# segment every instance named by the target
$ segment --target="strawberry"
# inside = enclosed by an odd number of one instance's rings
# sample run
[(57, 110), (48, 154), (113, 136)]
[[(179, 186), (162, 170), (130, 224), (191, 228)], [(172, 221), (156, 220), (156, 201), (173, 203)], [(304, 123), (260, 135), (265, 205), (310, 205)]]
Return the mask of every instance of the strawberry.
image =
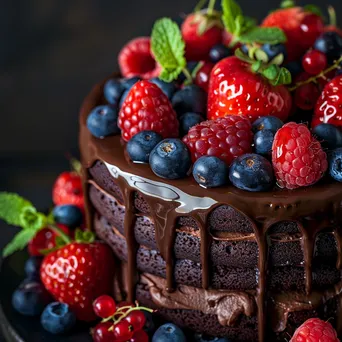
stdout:
[(253, 72), (250, 64), (234, 56), (222, 60), (216, 64), (211, 73), (208, 97), (208, 118), (213, 119), (227, 115), (243, 115), (249, 118), (252, 122), (261, 116), (272, 115), (277, 117), (283, 121), (285, 121), (289, 115), (291, 109), (292, 101), (291, 96), (287, 88), (282, 85), (274, 86), (267, 81), (261, 74)]
[(73, 242), (47, 255), (42, 262), (40, 273), (41, 279), (48, 292), (58, 301), (68, 304), (79, 320), (90, 321), (96, 319), (92, 304), (97, 297), (104, 294), (111, 294), (114, 268), (114, 258), (109, 246), (101, 242), (83, 243)]
[(178, 137), (178, 123), (177, 116), (168, 98), (158, 86), (148, 81), (140, 81), (133, 86), (126, 98), (119, 113), (118, 124), (121, 129), (122, 137), (125, 141), (128, 141), (137, 133), (144, 130), (151, 130), (160, 134), (163, 138), (172, 137)]
[(138, 76), (144, 79), (148, 79), (159, 76), (161, 69), (151, 53), (150, 44), (150, 37), (140, 37), (132, 40), (125, 45), (121, 50), (118, 57), (118, 61), (121, 73), (123, 77), (130, 78), (136, 76)]
[(290, 341), (291, 342), (339, 342), (336, 332), (330, 323), (323, 321), (318, 318), (311, 318), (305, 322), (298, 328)]
[(322, 123), (329, 123), (342, 128), (342, 74), (333, 79), (324, 87), (323, 91), (316, 104), (313, 118), (311, 126), (314, 127)]
[(272, 150), (272, 161), (278, 184), (281, 188), (294, 189), (299, 187), (312, 185), (322, 178), (328, 166), (326, 153), (322, 149), (320, 143), (314, 138), (306, 125), (289, 122), (279, 129), (275, 135)]
[(319, 35), (323, 32), (324, 26), (322, 18), (315, 14), (308, 11), (301, 7), (289, 7), (291, 8), (278, 9), (267, 16), (264, 20), (262, 24), (263, 27), (278, 27), (283, 30), (287, 37), (287, 45), (288, 61), (300, 59), (303, 54), (312, 46)]
[(84, 200), (82, 184), (81, 176), (76, 172), (62, 172), (57, 179), (53, 187), (53, 201), (55, 205), (59, 205), (70, 204), (75, 205), (83, 209), (84, 205)]

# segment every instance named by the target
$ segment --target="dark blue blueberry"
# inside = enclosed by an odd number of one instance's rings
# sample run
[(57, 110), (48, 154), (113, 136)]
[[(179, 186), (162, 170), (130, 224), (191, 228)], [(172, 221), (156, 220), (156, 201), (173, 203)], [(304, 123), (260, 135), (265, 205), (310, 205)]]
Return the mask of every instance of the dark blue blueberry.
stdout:
[(125, 90), (127, 91), (123, 91), (125, 92), (123, 93), (119, 103), (119, 108), (120, 110), (126, 98), (130, 91), (131, 90)]
[(328, 60), (330, 63), (339, 58), (342, 54), (342, 37), (336, 32), (328, 31), (330, 32), (325, 32), (320, 35), (315, 42), (313, 47), (317, 50), (322, 52), (327, 56)]
[(288, 63), (284, 66), (289, 72), (290, 72), (293, 78), (297, 75), (303, 71), (302, 65), (301, 61), (292, 61)]
[(265, 191), (269, 190), (273, 187), (274, 183), (274, 179), (273, 168), (271, 164), (265, 157), (255, 154), (245, 154), (235, 159), (231, 165), (230, 168), (229, 178), (233, 185), (240, 189), (253, 192), (260, 191)]
[(342, 64), (341, 67), (336, 70), (335, 76), (339, 76), (342, 75)]
[(164, 178), (171, 179), (175, 179), (182, 178), (186, 176), (191, 166), (191, 159), (189, 151), (187, 147), (181, 140), (177, 139), (166, 139), (161, 142), (154, 148), (150, 154), (149, 162), (152, 170), (157, 176)]
[(175, 325), (171, 323), (167, 323), (158, 328), (154, 335), (153, 334), (152, 342), (186, 342), (186, 338), (183, 332), (180, 328)]
[(179, 121), (179, 128), (181, 137), (185, 136), (188, 132), (190, 128), (203, 121), (204, 121), (203, 117), (200, 114), (188, 112), (180, 116)]
[(120, 79), (110, 79), (105, 83), (104, 90), (104, 96), (108, 103), (116, 106), (119, 102), (121, 96), (125, 89), (122, 84)]
[(166, 82), (158, 78), (153, 78), (149, 81), (157, 85), (164, 93), (170, 100), (176, 91), (177, 89), (177, 88), (174, 82)]
[(54, 218), (57, 223), (60, 223), (72, 228), (74, 228), (78, 227), (82, 224), (83, 216), (82, 212), (79, 207), (72, 205), (59, 205), (54, 208), (52, 213)]
[(193, 176), (197, 183), (205, 187), (209, 188), (222, 186), (228, 183), (229, 179), (229, 170), (227, 166), (223, 161), (218, 158), (214, 156), (203, 156), (197, 160), (194, 165), (193, 170)]
[(232, 53), (230, 49), (226, 46), (222, 44), (218, 44), (218, 45), (213, 46), (210, 51), (209, 54), (210, 61), (213, 63), (216, 63), (223, 59), (232, 55)]
[(40, 315), (46, 306), (51, 300), (50, 296), (47, 292), (43, 285), (37, 280), (33, 280), (27, 279), (16, 289), (12, 296), (12, 305), (14, 309), (18, 312), (23, 315), (30, 316), (35, 316)]
[(28, 278), (39, 280), (40, 268), (43, 258), (39, 256), (31, 256), (26, 262), (24, 268), (26, 274)]
[(122, 85), (125, 91), (126, 90), (130, 90), (137, 82), (141, 80), (141, 78), (137, 76), (135, 76), (135, 77), (123, 79), (121, 81)]
[(76, 322), (76, 315), (72, 312), (67, 304), (56, 302), (54, 302), (46, 306), (41, 316), (41, 323), (44, 329), (49, 332), (53, 334), (62, 334), (67, 332), (72, 329)]
[(270, 61), (274, 58), (280, 54), (283, 54), (284, 56), (284, 60), (286, 59), (287, 55), (287, 53), (285, 45), (280, 43), (276, 44), (270, 44), (268, 43), (261, 46), (261, 50), (265, 52), (268, 57), (269, 61)]
[(195, 341), (198, 342), (230, 342), (230, 340), (228, 338), (224, 337), (210, 337), (203, 334), (196, 334), (195, 337)]
[(325, 123), (318, 125), (312, 130), (313, 133), (317, 138), (320, 142), (323, 147), (328, 149), (330, 150), (335, 149), (339, 147), (342, 147), (342, 132), (335, 126), (331, 124), (323, 124)]
[(270, 155), (272, 151), (272, 147), (275, 133), (270, 130), (263, 130), (259, 131), (257, 131), (257, 132), (254, 136), (255, 153), (259, 154), (267, 156)]
[(126, 148), (128, 154), (131, 160), (135, 162), (148, 163), (150, 154), (153, 149), (158, 143), (162, 141), (162, 136), (154, 131), (141, 131), (131, 138), (128, 142)]
[(196, 85), (192, 85), (186, 86), (180, 90), (175, 93), (172, 99), (172, 103), (173, 107), (179, 116), (187, 112), (193, 112), (201, 114), (206, 115), (207, 105), (207, 93), (201, 88)]
[(284, 124), (279, 118), (272, 116), (265, 116), (256, 120), (252, 125), (252, 129), (255, 134), (258, 131), (266, 129), (266, 130), (270, 130), (274, 133), (276, 133)]
[(155, 324), (153, 316), (153, 314), (147, 311), (143, 310), (142, 312), (144, 313), (146, 320), (143, 330), (148, 334), (150, 335), (151, 334), (155, 331)]
[(119, 134), (120, 131), (117, 125), (118, 114), (116, 109), (106, 105), (102, 105), (97, 107), (92, 110), (87, 119), (87, 126), (92, 135), (98, 138), (102, 138), (111, 135)]
[(337, 148), (336, 150), (332, 151), (329, 155), (329, 173), (331, 177), (335, 180), (339, 182), (342, 182), (342, 148)]
[(249, 53), (249, 49), (247, 45), (246, 44), (242, 44), (240, 47), (241, 51), (246, 55), (250, 54)]

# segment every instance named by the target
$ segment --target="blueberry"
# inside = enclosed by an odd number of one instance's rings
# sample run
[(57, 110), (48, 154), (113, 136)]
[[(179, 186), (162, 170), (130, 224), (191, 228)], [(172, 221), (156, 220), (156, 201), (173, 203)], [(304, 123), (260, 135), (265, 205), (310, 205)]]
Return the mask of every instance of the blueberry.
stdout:
[(257, 154), (266, 155), (264, 156), (270, 155), (272, 151), (272, 147), (275, 133), (270, 130), (260, 130), (262, 131), (257, 131), (257, 132), (254, 136), (254, 140), (255, 150)]
[(125, 90), (121, 97), (119, 104), (119, 109), (121, 108), (126, 98), (130, 91), (131, 90)]
[(276, 133), (284, 124), (279, 118), (272, 116), (265, 116), (256, 120), (252, 125), (252, 129), (255, 134), (258, 131), (266, 129), (266, 130), (270, 130), (274, 133)]
[(339, 182), (342, 182), (342, 147), (336, 149), (330, 153), (328, 158), (329, 160), (329, 173), (331, 177), (335, 180)]
[(269, 61), (270, 61), (277, 56), (281, 54), (283, 54), (285, 60), (287, 56), (287, 53), (285, 45), (280, 43), (276, 44), (270, 44), (268, 43), (261, 46), (261, 50), (265, 52), (268, 57)]
[(210, 51), (209, 54), (210, 61), (213, 63), (216, 63), (225, 58), (232, 55), (232, 53), (230, 49), (224, 45), (223, 44), (220, 44), (213, 46)]
[(224, 337), (210, 337), (203, 334), (196, 334), (195, 337), (195, 341), (198, 342), (230, 342), (230, 340), (228, 338)]
[(242, 44), (240, 47), (240, 49), (245, 55), (249, 55), (249, 49), (247, 45), (246, 44)]
[(120, 79), (110, 79), (105, 83), (104, 88), (104, 96), (108, 103), (112, 105), (117, 105), (120, 99), (122, 94), (125, 89), (122, 84)]
[(103, 105), (97, 107), (92, 110), (87, 119), (87, 126), (92, 135), (98, 138), (102, 138), (111, 135), (119, 134), (120, 131), (117, 125), (117, 121), (118, 115), (117, 110), (107, 105)]
[(292, 61), (288, 63), (284, 66), (291, 74), (292, 78), (293, 78), (303, 71), (302, 65), (301, 61)]
[(342, 147), (342, 132), (335, 126), (331, 124), (323, 124), (325, 123), (318, 125), (312, 130), (313, 133), (317, 138), (320, 142), (323, 147), (328, 149), (330, 150), (335, 149), (339, 147)]
[(155, 330), (155, 325), (153, 317), (153, 314), (147, 311), (143, 310), (142, 312), (144, 313), (146, 320), (143, 330), (148, 334), (152, 334)]
[(12, 296), (12, 305), (16, 311), (23, 315), (28, 316), (35, 316), (40, 315), (46, 306), (51, 300), (50, 296), (42, 284), (37, 280), (26, 279), (22, 283), (15, 291)]
[(44, 329), (49, 332), (53, 334), (61, 334), (67, 332), (72, 329), (76, 322), (76, 315), (72, 312), (67, 304), (56, 302), (54, 302), (46, 306), (41, 316), (41, 323)]
[(186, 339), (184, 334), (180, 328), (175, 325), (171, 323), (167, 323), (158, 328), (154, 335), (153, 334), (152, 342), (186, 342)]
[(231, 165), (230, 168), (229, 178), (233, 185), (240, 189), (249, 191), (253, 192), (260, 191), (265, 191), (269, 190), (273, 187), (274, 183), (274, 178), (273, 169), (271, 164), (265, 157), (255, 154), (245, 154), (235, 159)]
[(153, 78), (149, 81), (157, 85), (164, 93), (170, 100), (176, 91), (177, 89), (177, 88), (174, 82), (166, 82), (158, 78)]
[(222, 186), (228, 183), (229, 176), (229, 170), (227, 166), (223, 161), (218, 158), (214, 156), (203, 156), (197, 160), (194, 165), (193, 170), (193, 176), (197, 183), (205, 187), (209, 188)]
[(126, 90), (130, 90), (137, 82), (141, 80), (141, 78), (137, 76), (135, 76), (135, 77), (123, 79), (121, 81), (122, 85), (125, 91)]
[(83, 216), (82, 212), (79, 207), (72, 205), (59, 205), (54, 208), (52, 213), (54, 218), (57, 223), (60, 223), (72, 228), (74, 228), (78, 227), (82, 224)]
[(157, 176), (164, 178), (171, 179), (175, 179), (182, 178), (186, 176), (191, 166), (191, 159), (189, 151), (187, 147), (181, 140), (177, 139), (166, 139), (161, 142), (154, 148), (150, 154), (149, 162), (152, 170)]
[(179, 116), (187, 112), (193, 112), (201, 114), (206, 115), (207, 105), (207, 93), (201, 88), (196, 85), (192, 85), (186, 86), (180, 90), (175, 93), (172, 99), (172, 103), (173, 107)]
[(126, 149), (129, 156), (131, 160), (135, 162), (148, 163), (150, 154), (153, 149), (162, 139), (161, 135), (153, 131), (141, 131), (130, 139), (127, 144)]
[(203, 121), (204, 121), (203, 117), (200, 114), (188, 112), (180, 116), (179, 121), (179, 125), (180, 133), (181, 137), (182, 137), (187, 134), (190, 128)]
[(40, 269), (40, 268), (43, 258), (39, 256), (31, 256), (26, 262), (24, 268), (25, 272), (27, 277), (31, 279), (39, 279)]
[(320, 35), (315, 42), (313, 47), (317, 50), (323, 52), (327, 57), (330, 63), (334, 61), (336, 59), (340, 58), (340, 57), (342, 53), (342, 38), (337, 32), (329, 31), (330, 32), (325, 32)]

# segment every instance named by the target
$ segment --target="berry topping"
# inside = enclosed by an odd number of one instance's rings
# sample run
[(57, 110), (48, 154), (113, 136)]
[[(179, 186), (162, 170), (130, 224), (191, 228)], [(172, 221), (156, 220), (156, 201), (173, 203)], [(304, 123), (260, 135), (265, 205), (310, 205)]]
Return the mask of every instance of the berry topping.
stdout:
[(339, 182), (342, 182), (342, 148), (339, 148), (335, 150), (329, 155), (329, 173), (331, 177), (335, 180)]
[(188, 147), (190, 151), (193, 163), (202, 156), (208, 155), (217, 157), (224, 161), (229, 166), (233, 160), (233, 159), (252, 150), (251, 146), (253, 137), (249, 120), (241, 116), (231, 116), (233, 115), (213, 120), (205, 121), (191, 128), (183, 140)]
[(40, 256), (31, 256), (25, 263), (24, 269), (27, 277), (31, 279), (39, 279), (39, 276), (40, 268), (43, 258)]
[(232, 51), (226, 46), (222, 44), (218, 44), (220, 45), (216, 45), (211, 48), (209, 54), (210, 61), (215, 64), (221, 60), (232, 55)]
[(268, 44), (264, 44), (261, 46), (261, 50), (266, 53), (267, 59), (269, 61), (271, 61), (276, 57), (280, 55), (283, 55), (283, 60), (286, 60), (287, 56), (286, 46), (285, 45), (281, 43), (276, 44), (272, 44), (266, 43)]
[(203, 121), (204, 121), (203, 117), (200, 114), (188, 112), (188, 113), (183, 114), (179, 119), (180, 131), (180, 136), (183, 137), (187, 134), (190, 128), (198, 124)]
[(316, 75), (323, 71), (327, 66), (327, 58), (325, 54), (320, 51), (316, 50), (309, 50), (303, 57), (302, 61), (302, 65), (304, 69), (308, 74), (312, 75)]
[(114, 338), (113, 332), (111, 329), (113, 326), (113, 322), (107, 321), (108, 322), (103, 322), (98, 324), (93, 328), (91, 332), (92, 336), (94, 342), (113, 342)]
[(110, 79), (105, 83), (104, 88), (104, 96), (108, 103), (115, 106), (118, 104), (123, 92), (124, 92), (125, 88), (121, 80), (117, 79)]
[(194, 165), (193, 170), (193, 176), (197, 183), (204, 187), (210, 188), (222, 186), (228, 183), (228, 177), (229, 173), (228, 166), (220, 159), (214, 156), (204, 156), (198, 159), (197, 159)]
[(135, 162), (148, 163), (150, 154), (154, 147), (162, 140), (162, 136), (157, 133), (153, 131), (141, 131), (130, 139), (127, 144), (126, 149), (129, 156), (132, 161)]
[(114, 325), (113, 333), (114, 335), (114, 341), (129, 341), (133, 336), (134, 331), (133, 327), (129, 322), (125, 320), (121, 320), (121, 321)]
[(152, 342), (186, 342), (186, 338), (183, 332), (180, 328), (175, 325), (171, 323), (167, 323), (158, 328), (154, 335), (153, 334)]
[(135, 310), (137, 311), (132, 311), (125, 319), (129, 324), (133, 326), (134, 331), (138, 331), (142, 329), (143, 329), (144, 326), (146, 321), (146, 318), (143, 311)]
[(312, 185), (322, 178), (328, 166), (326, 153), (322, 149), (320, 143), (313, 137), (306, 125), (291, 122), (286, 124), (276, 133), (273, 144), (272, 153), (272, 160), (278, 184), (281, 188), (294, 189), (299, 187)]
[(110, 317), (114, 315), (116, 311), (116, 304), (113, 298), (107, 295), (103, 295), (95, 299), (93, 303), (93, 307), (94, 311), (97, 316), (105, 319)]
[(318, 124), (312, 131), (313, 134), (321, 144), (322, 146), (323, 147), (329, 150), (335, 149), (339, 147), (342, 147), (342, 133), (340, 129), (333, 125), (329, 124)]
[(65, 225), (71, 228), (75, 228), (78, 227), (82, 224), (83, 218), (83, 214), (79, 207), (72, 205), (61, 205), (54, 208), (52, 213), (55, 220), (55, 222)]
[(172, 97), (176, 91), (177, 89), (176, 84), (173, 82), (166, 82), (158, 78), (153, 78), (149, 80), (152, 83), (156, 84), (171, 101)]
[(181, 140), (177, 139), (165, 139), (156, 146), (152, 151), (150, 155), (149, 161), (152, 171), (158, 176), (164, 178), (171, 179), (175, 179), (182, 178), (186, 176), (191, 166), (191, 157), (189, 151), (187, 147)]
[(130, 340), (130, 342), (147, 342), (149, 341), (149, 337), (145, 331), (141, 330), (137, 331), (136, 331), (133, 336)]
[(233, 185), (240, 189), (253, 192), (270, 190), (274, 184), (274, 176), (272, 166), (270, 162), (265, 158), (259, 155), (255, 154), (245, 154), (235, 159), (230, 167), (229, 178)]
[(103, 105), (94, 108), (89, 115), (87, 119), (87, 126), (92, 135), (98, 138), (103, 138), (107, 136), (119, 134), (120, 132), (117, 123), (118, 115), (117, 110), (113, 107), (107, 105)]
[(121, 129), (122, 136), (125, 141), (128, 141), (139, 132), (145, 130), (151, 130), (158, 133), (164, 138), (178, 136), (178, 123), (176, 114), (171, 105), (167, 97), (157, 85), (147, 81), (140, 81), (133, 86), (123, 104), (120, 111), (119, 116), (118, 123)]
[(258, 155), (259, 154), (267, 156), (270, 155), (272, 151), (272, 147), (275, 133), (273, 131), (264, 129), (265, 130), (257, 131), (257, 132), (254, 136), (254, 141), (255, 151)]
[(342, 54), (342, 38), (338, 33), (334, 32), (324, 32), (318, 37), (313, 46), (315, 50), (317, 50), (325, 54), (328, 59), (329, 62), (333, 62), (334, 60), (339, 58)]
[(44, 329), (49, 332), (53, 334), (62, 334), (67, 332), (72, 329), (76, 322), (76, 315), (72, 312), (67, 304), (56, 302), (48, 304), (44, 310), (41, 317), (41, 323)]
[(161, 69), (159, 65), (156, 62), (151, 52), (151, 45), (149, 37), (140, 37), (130, 41), (124, 46), (120, 52), (118, 57), (118, 61), (120, 68), (121, 73), (124, 77), (129, 78), (136, 76), (138, 76), (144, 79), (148, 79), (159, 76)]
[(199, 69), (197, 71), (195, 68), (195, 73), (194, 82), (197, 86), (201, 87), (204, 91), (208, 92), (208, 91), (210, 76), (212, 69), (214, 66), (215, 65), (209, 62), (200, 62), (201, 64)]
[(275, 133), (281, 128), (284, 124), (279, 118), (271, 116), (266, 116), (258, 119), (253, 123), (252, 127), (252, 131), (255, 133), (258, 131), (265, 130), (269, 130)]

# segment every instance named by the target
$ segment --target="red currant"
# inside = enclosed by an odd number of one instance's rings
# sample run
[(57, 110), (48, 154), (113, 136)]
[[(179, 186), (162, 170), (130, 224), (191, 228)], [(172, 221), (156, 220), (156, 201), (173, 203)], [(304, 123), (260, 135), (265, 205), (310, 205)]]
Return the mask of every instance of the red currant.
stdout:
[(103, 295), (99, 297), (93, 302), (93, 308), (96, 315), (101, 318), (106, 318), (110, 317), (114, 315), (116, 311), (116, 304), (113, 298), (107, 295)]
[(135, 332), (136, 331), (140, 330), (144, 327), (146, 320), (146, 318), (143, 312), (136, 310), (138, 311), (133, 311), (124, 319), (127, 321), (133, 326)]
[(195, 84), (202, 88), (203, 89), (207, 92), (208, 92), (208, 88), (209, 84), (210, 76), (211, 71), (214, 65), (213, 63), (207, 62), (202, 62), (204, 63), (202, 67), (197, 71), (195, 78)]
[(100, 323), (97, 325), (95, 327), (92, 331), (92, 335), (93, 339), (94, 342), (110, 342), (114, 341), (114, 336), (112, 331), (109, 331), (109, 327), (110, 329), (113, 325), (113, 322), (106, 322), (104, 323)]
[(327, 66), (327, 58), (325, 54), (317, 50), (309, 50), (303, 57), (302, 61), (302, 65), (305, 71), (310, 74), (312, 75), (316, 75), (323, 71)]
[(127, 341), (131, 339), (133, 335), (133, 326), (128, 323), (128, 321), (124, 320), (123, 320), (119, 322), (114, 326), (114, 335), (115, 341)]
[[(118, 305), (117, 303), (117, 311), (120, 308), (124, 307), (128, 307), (132, 308), (135, 306), (133, 304), (125, 301), (122, 302), (121, 301)], [(121, 310), (119, 311), (122, 312), (127, 312), (128, 310), (128, 308), (127, 309)]]
[(142, 330), (135, 332), (133, 336), (130, 341), (131, 342), (148, 342), (149, 340), (149, 338), (146, 332)]
[(301, 86), (295, 90), (294, 98), (295, 104), (298, 107), (303, 110), (309, 110), (313, 109), (320, 95), (319, 89), (318, 88), (316, 84), (312, 83), (308, 83)]

